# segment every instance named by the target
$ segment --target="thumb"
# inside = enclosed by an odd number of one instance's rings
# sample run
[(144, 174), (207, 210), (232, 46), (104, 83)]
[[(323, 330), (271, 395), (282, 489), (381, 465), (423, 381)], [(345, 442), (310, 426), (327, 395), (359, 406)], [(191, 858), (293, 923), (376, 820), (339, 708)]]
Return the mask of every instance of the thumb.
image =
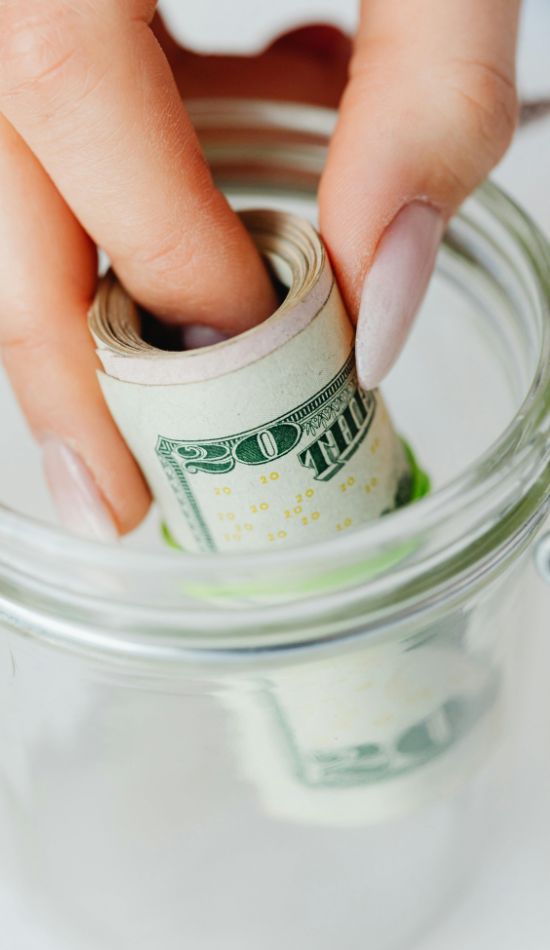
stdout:
[(365, 388), (375, 388), (396, 360), (427, 287), (446, 220), (502, 156), (514, 132), (517, 110), (514, 83), (515, 43), (520, 0), (445, 0), (413, 0), (405, 5), (399, 0), (372, 0), (364, 5), (350, 73), (320, 190), (321, 229), (349, 310), (358, 320), (356, 348), (359, 376)]

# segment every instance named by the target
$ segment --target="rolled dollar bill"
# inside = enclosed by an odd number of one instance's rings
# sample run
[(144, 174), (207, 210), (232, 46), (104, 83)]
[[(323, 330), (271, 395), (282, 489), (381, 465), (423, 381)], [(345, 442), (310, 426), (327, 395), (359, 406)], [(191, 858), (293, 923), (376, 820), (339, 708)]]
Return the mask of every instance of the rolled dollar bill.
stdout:
[(380, 393), (363, 391), (358, 385), (354, 357), (354, 330), (346, 312), (321, 239), (309, 223), (293, 215), (270, 210), (248, 210), (240, 215), (275, 277), (288, 291), (277, 311), (264, 322), (243, 334), (200, 349), (175, 352), (158, 349), (143, 338), (141, 312), (111, 272), (101, 280), (88, 320), (104, 370), (99, 379), (112, 415), (143, 471), (174, 541), (188, 551), (243, 551), (313, 542), (356, 527), (408, 501), (412, 490), (411, 468), (405, 449), (394, 429)]
[(476, 632), (460, 615), (434, 625), (433, 633), (444, 634), (446, 642), (405, 651), (399, 641), (366, 641), (351, 652), (326, 654), (274, 668), (268, 676), (259, 676), (255, 689), (226, 689), (220, 700), (237, 721), (232, 733), (238, 736), (242, 773), (255, 784), (264, 810), (276, 818), (329, 827), (351, 827), (397, 819), (462, 785), (488, 758), (498, 737), (502, 715), (502, 699), (498, 674), (483, 657), (472, 654), (469, 640)]

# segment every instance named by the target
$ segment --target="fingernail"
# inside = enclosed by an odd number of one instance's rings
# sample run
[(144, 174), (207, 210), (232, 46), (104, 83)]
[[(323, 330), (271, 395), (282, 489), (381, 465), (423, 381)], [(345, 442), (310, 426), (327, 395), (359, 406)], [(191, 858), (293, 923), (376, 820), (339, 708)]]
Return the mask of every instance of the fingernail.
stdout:
[(200, 348), (212, 345), (229, 338), (224, 334), (210, 326), (197, 324), (198, 325), (186, 325), (181, 328), (183, 347), (188, 350)]
[(381, 240), (373, 263), (366, 277), (360, 304), (356, 340), (356, 358), (359, 381), (363, 388), (372, 389), (378, 386), (397, 359), (427, 288), (434, 267), (437, 250), (444, 230), (444, 222), (440, 213), (430, 205), (416, 201), (404, 207), (389, 225)]
[(54, 437), (47, 437), (42, 443), (44, 473), (60, 520), (63, 526), (73, 533), (85, 538), (112, 542), (118, 538), (118, 532), (113, 518), (96, 485), (92, 475), (84, 463), (68, 445)]

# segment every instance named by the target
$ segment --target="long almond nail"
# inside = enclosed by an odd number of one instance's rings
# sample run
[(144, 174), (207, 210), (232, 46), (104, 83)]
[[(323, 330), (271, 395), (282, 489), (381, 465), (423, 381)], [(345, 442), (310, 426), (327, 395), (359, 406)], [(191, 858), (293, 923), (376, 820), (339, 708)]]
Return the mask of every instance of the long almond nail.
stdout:
[(210, 326), (198, 324), (188, 324), (181, 328), (183, 346), (189, 350), (209, 346), (228, 339), (228, 336)]
[(47, 437), (42, 443), (44, 473), (60, 520), (64, 527), (73, 533), (86, 538), (104, 541), (112, 541), (118, 538), (118, 532), (113, 518), (102, 497), (88, 468), (73, 450), (65, 443), (54, 437)]
[(427, 288), (434, 267), (437, 250), (443, 233), (444, 222), (440, 213), (430, 205), (417, 201), (403, 208), (388, 227), (380, 242), (374, 261), (365, 280), (360, 304), (356, 342), (356, 358), (359, 381), (364, 388), (373, 389), (379, 384), (397, 359)]

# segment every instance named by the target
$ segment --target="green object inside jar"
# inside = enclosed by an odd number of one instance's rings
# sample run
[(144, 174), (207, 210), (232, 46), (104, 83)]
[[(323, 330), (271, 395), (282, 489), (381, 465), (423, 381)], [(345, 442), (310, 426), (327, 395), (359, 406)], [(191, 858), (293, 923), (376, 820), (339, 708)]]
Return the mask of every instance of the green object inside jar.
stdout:
[[(317, 592), (356, 582), (366, 581), (397, 563), (407, 556), (414, 546), (411, 542), (388, 550), (375, 558), (370, 558), (353, 566), (347, 565), (342, 568), (337, 568), (309, 580), (301, 579), (297, 582), (289, 578), (283, 587), (280, 583), (260, 584), (239, 583), (203, 585), (193, 584), (185, 584), (185, 594), (201, 599), (214, 599), (256, 596), (264, 594), (305, 594)], [(405, 507), (427, 495), (431, 488), (430, 476), (420, 466), (410, 445), (402, 438), (402, 442), (409, 464), (410, 474), (399, 484), (396, 495), (396, 508)], [(168, 546), (175, 550), (182, 551), (183, 549), (174, 538), (164, 520), (161, 524), (162, 538)]]
[(411, 503), (425, 496), (430, 492), (431, 486), (431, 481), (427, 472), (421, 468), (412, 449), (405, 439), (401, 439), (410, 469), (409, 492), (407, 497), (401, 500), (398, 493), (397, 503), (396, 507), (402, 507)]

